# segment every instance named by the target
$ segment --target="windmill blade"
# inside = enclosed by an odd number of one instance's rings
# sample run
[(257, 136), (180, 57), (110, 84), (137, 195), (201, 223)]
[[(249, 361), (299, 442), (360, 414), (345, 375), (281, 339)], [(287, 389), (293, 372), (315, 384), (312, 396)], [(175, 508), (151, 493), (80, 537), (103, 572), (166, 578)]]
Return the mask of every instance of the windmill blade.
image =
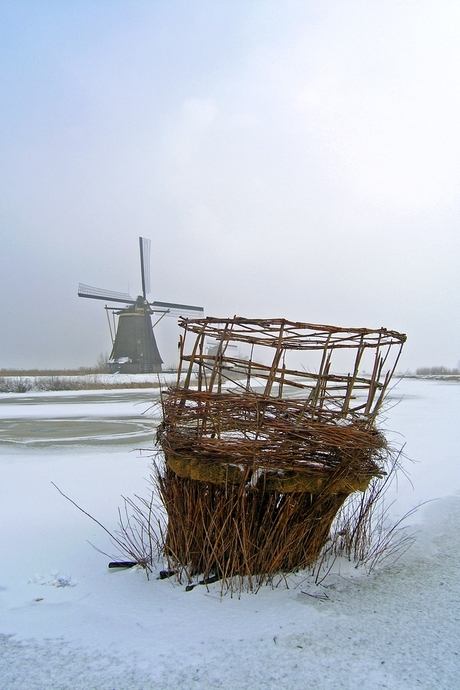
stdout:
[(165, 313), (169, 316), (182, 316), (186, 312), (190, 313), (190, 312), (194, 313), (198, 316), (204, 316), (204, 308), (197, 306), (165, 302), (154, 301), (154, 302), (149, 303), (154, 313)]
[(142, 286), (142, 292), (145, 300), (147, 294), (151, 293), (150, 276), (150, 260), (151, 240), (143, 237), (139, 237), (140, 255), (141, 272)]
[(120, 302), (130, 304), (134, 304), (135, 300), (128, 294), (98, 288), (79, 283), (78, 296), (87, 298), (96, 299), (107, 301)]

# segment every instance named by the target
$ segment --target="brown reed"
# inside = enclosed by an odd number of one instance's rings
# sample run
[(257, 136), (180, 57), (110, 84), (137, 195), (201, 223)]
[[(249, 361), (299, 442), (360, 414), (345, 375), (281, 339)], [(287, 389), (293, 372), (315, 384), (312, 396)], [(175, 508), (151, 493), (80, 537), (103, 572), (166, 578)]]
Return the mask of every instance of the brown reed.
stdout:
[[(156, 478), (168, 520), (163, 549), (170, 569), (188, 580), (201, 573), (205, 581), (216, 575), (225, 583), (236, 577), (251, 589), (277, 574), (313, 565), (325, 546), (335, 516), (350, 494), (385, 476), (388, 451), (384, 436), (378, 430), (375, 422), (406, 336), (388, 330), (348, 329), (290, 322), (286, 320), (208, 319), (182, 320), (181, 357), (177, 385), (162, 393), (163, 421), (158, 430), (157, 441), (164, 453), (166, 465)], [(320, 362), (317, 372), (296, 371), (286, 360), (290, 352), (320, 350)], [(333, 352), (345, 349), (355, 352), (350, 374), (332, 373)], [(374, 352), (370, 376), (358, 373), (364, 353)], [(237, 353), (226, 354), (237, 343), (251, 346), (251, 356), (247, 359)], [(254, 353), (255, 345), (272, 353), (269, 362)], [(212, 337), (217, 344), (206, 351), (206, 339)], [(195, 336), (190, 348), (186, 346), (188, 334)], [(363, 526), (369, 510), (361, 508)], [(396, 345), (396, 356), (389, 360)]]

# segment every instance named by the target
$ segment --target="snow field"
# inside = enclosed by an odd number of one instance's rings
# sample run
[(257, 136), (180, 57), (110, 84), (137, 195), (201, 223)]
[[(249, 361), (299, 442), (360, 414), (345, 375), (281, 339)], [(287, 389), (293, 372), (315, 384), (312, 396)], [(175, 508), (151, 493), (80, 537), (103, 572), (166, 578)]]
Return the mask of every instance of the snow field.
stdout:
[[(35, 689), (162, 690), (195, 688), (241, 690), (315, 687), (321, 690), (340, 688), (459, 688), (460, 615), (458, 574), (460, 563), (460, 471), (457, 421), (460, 399), (460, 385), (404, 379), (392, 393), (385, 424), (395, 439), (406, 440), (405, 453), (417, 462), (407, 464), (414, 487), (402, 476), (393, 494), (392, 514), (396, 519), (419, 502), (432, 499), (411, 518), (413, 529), (418, 531), (416, 544), (395, 564), (366, 576), (346, 563), (336, 563), (329, 577), (317, 588), (306, 574), (291, 577), (274, 588), (263, 587), (257, 595), (219, 596), (219, 585), (197, 587), (189, 593), (174, 581), (147, 580), (140, 569), (113, 572), (106, 569), (109, 558), (92, 548), (90, 542), (111, 556), (116, 555), (105, 532), (56, 492), (52, 482), (111, 530), (117, 529), (117, 510), (124, 496), (145, 495), (149, 466), (148, 453), (133, 452), (121, 437), (103, 441), (83, 439), (67, 446), (60, 437), (43, 444), (0, 443), (0, 525), (0, 676), (2, 687)], [(26, 404), (7, 394), (0, 397), (0, 425), (15, 416), (40, 424), (47, 419), (139, 417), (139, 404), (148, 407), (150, 390), (142, 403), (138, 390), (133, 400), (104, 396), (91, 399), (54, 394), (53, 401), (35, 399)]]

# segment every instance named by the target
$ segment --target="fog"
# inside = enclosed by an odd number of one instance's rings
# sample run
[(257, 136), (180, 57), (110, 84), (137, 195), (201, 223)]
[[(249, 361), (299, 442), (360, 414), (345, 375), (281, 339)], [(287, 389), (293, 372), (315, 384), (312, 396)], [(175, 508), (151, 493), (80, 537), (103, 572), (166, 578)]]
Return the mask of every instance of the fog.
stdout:
[[(152, 299), (202, 305), (211, 316), (284, 317), (300, 321), (355, 327), (385, 327), (408, 333), (401, 369), (432, 365), (457, 366), (460, 356), (459, 286), (460, 136), (460, 4), (453, 2), (390, 0), (386, 3), (276, 0), (189, 1), (97, 0), (25, 2), (2, 2), (0, 87), (1, 301), (0, 367), (76, 367), (94, 364), (99, 353), (111, 350), (103, 302), (77, 298), (78, 282), (137, 295), (141, 291), (137, 236), (152, 238)], [(173, 363), (178, 330), (172, 320), (163, 319), (156, 330), (164, 363)]]

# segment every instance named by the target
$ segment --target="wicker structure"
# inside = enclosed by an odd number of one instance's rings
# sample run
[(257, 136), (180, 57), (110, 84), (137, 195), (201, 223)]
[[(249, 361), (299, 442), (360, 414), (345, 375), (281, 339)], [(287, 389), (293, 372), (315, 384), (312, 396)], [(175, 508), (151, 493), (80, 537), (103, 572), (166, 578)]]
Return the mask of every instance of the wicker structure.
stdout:
[(166, 470), (159, 480), (168, 520), (165, 550), (172, 569), (186, 572), (188, 577), (201, 572), (205, 577), (266, 576), (310, 565), (316, 560), (328, 536), (332, 520), (349, 494), (365, 490), (372, 478), (384, 475), (385, 439), (376, 427), (376, 420), (406, 337), (391, 330), (350, 329), (293, 322), (287, 320), (219, 319), (209, 318), (179, 321), (184, 331), (180, 344), (180, 366), (177, 385), (162, 394), (163, 420), (156, 437), (165, 454)]

